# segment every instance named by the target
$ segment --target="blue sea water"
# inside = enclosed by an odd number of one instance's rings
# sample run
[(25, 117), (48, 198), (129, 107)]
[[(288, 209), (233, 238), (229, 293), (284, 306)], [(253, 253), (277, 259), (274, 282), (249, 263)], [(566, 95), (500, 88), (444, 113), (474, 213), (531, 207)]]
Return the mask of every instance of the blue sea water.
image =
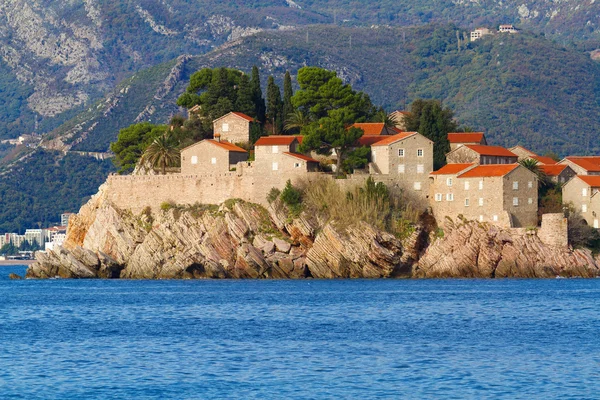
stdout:
[(292, 399), (394, 399), (398, 398), (465, 399), (585, 399), (600, 398), (600, 280), (450, 280), (147, 281), (7, 280), (8, 272), (25, 273), (25, 267), (1, 267), (0, 278), (0, 399)]

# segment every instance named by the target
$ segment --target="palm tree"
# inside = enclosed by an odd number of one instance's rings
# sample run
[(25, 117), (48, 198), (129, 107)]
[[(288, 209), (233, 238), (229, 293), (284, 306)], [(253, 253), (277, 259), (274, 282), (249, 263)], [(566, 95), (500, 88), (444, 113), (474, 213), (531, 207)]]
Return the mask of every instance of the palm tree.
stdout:
[(308, 125), (311, 121), (309, 116), (300, 110), (296, 110), (289, 114), (288, 114), (284, 128), (284, 130), (288, 132), (295, 129), (302, 130), (302, 128)]
[(544, 172), (540, 167), (537, 160), (529, 158), (526, 158), (519, 161), (519, 164), (526, 168), (532, 172), (538, 177), (538, 181), (540, 185), (546, 185), (548, 181), (547, 175)]
[(180, 152), (178, 148), (178, 145), (172, 136), (171, 132), (168, 131), (154, 139), (144, 152), (140, 160), (142, 166), (150, 165), (153, 168), (161, 168), (163, 175), (166, 175), (166, 168), (169, 167), (176, 166), (180, 159)]
[(396, 126), (397, 122), (395, 118), (383, 110), (382, 110), (376, 114), (376, 122), (382, 122), (386, 128), (391, 128)]

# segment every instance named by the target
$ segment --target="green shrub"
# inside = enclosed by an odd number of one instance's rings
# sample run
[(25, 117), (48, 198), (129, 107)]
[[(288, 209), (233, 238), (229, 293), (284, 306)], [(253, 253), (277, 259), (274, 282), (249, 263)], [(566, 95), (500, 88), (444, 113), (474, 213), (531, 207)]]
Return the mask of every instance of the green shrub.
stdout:
[(280, 196), (281, 192), (280, 190), (274, 187), (272, 187), (267, 196), (267, 200), (269, 204), (272, 204)]

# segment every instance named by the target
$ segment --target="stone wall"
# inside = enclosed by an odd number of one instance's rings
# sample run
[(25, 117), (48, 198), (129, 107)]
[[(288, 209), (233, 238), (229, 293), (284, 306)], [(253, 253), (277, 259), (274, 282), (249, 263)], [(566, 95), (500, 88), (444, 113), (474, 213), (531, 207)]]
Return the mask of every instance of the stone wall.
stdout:
[(213, 126), (215, 136), (220, 134), (221, 140), (225, 140), (234, 143), (245, 143), (249, 142), (250, 132), (250, 122), (247, 120), (234, 114), (228, 114), (214, 121)]
[(552, 214), (542, 214), (542, 220), (541, 227), (538, 231), (538, 236), (543, 243), (549, 246), (559, 247), (564, 248), (568, 248), (568, 222), (562, 213), (554, 213)]

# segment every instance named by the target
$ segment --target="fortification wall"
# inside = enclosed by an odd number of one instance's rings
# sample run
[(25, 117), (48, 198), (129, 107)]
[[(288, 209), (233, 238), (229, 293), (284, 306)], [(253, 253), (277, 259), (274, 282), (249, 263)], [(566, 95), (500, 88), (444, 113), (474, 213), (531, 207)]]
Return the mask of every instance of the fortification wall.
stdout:
[(553, 213), (551, 214), (542, 214), (542, 220), (541, 227), (538, 231), (538, 236), (543, 243), (550, 246), (561, 247), (565, 248), (568, 247), (568, 222), (562, 213)]

